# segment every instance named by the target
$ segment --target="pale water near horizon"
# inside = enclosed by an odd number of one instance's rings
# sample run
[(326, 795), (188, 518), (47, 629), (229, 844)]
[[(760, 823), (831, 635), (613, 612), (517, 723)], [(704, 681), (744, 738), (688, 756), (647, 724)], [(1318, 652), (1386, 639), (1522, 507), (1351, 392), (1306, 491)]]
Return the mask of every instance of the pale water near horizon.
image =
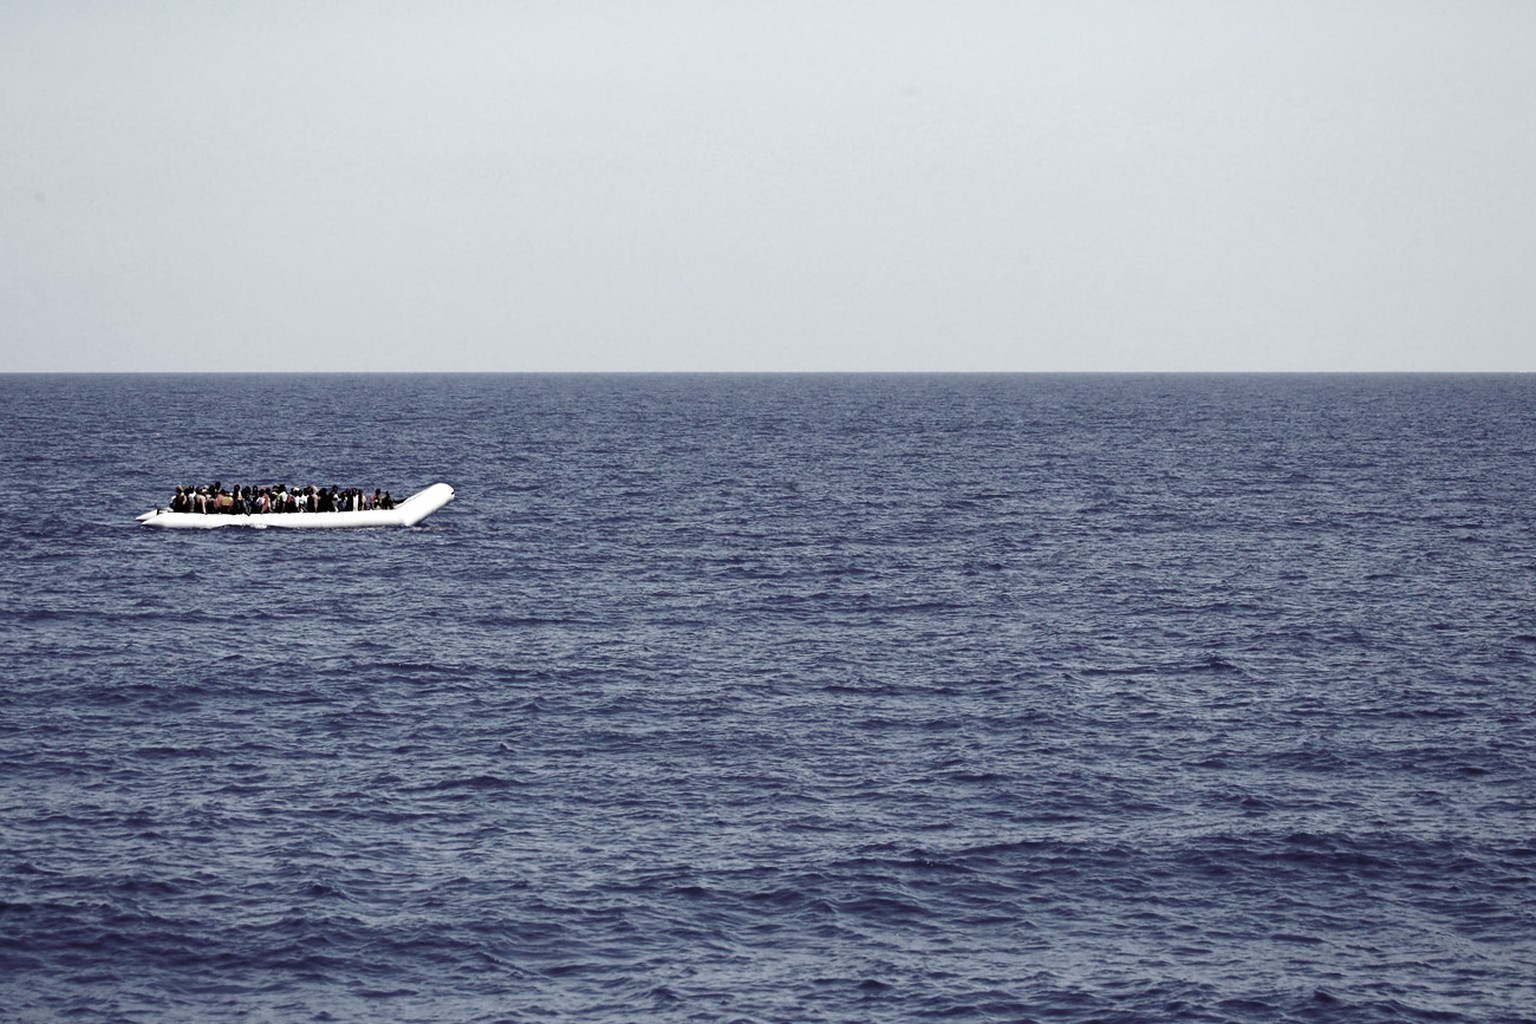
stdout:
[[(1536, 378), (1521, 376), (988, 376), (0, 375), (0, 466), (10, 487), (0, 553), (0, 1021), (863, 1021), (1531, 1021), (1536, 1001)], [(214, 481), (417, 489), (442, 479), (459, 497), (416, 530), (151, 532), (133, 521), (181, 484)]]

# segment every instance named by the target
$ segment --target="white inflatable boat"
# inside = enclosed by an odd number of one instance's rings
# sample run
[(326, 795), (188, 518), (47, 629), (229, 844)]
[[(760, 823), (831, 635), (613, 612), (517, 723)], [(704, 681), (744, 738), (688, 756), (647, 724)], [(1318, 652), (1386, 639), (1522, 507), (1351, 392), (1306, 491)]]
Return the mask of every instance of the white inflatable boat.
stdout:
[(232, 526), (260, 528), (350, 528), (416, 525), (451, 501), (455, 495), (453, 488), (445, 483), (436, 483), (401, 501), (392, 509), (306, 513), (206, 514), (191, 512), (174, 512), (167, 509), (152, 510), (136, 517), (142, 525), (165, 528), (208, 529)]

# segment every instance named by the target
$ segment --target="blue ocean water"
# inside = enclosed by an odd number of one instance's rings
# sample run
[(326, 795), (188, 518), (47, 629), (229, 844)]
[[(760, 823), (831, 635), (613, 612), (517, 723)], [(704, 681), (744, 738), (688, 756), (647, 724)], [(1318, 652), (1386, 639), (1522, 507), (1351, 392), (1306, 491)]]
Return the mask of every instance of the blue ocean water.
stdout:
[[(1536, 1013), (1536, 378), (1520, 376), (11, 376), (0, 382), (0, 910), (0, 1019), (8, 1021), (782, 1022), (1047, 1021), (1529, 1021)], [(152, 532), (133, 520), (186, 481), (418, 488), (443, 479), (459, 498), (416, 530)]]

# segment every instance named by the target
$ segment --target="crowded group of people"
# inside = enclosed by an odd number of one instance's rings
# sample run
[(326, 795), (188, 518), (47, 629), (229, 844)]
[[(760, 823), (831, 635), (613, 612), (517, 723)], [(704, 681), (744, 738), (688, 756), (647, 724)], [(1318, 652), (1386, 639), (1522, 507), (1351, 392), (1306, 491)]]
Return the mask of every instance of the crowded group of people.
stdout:
[(218, 481), (210, 485), (176, 487), (170, 506), (171, 511), (207, 514), (318, 513), (394, 508), (396, 503), (389, 492), (377, 489), (370, 495), (360, 488), (339, 489), (335, 484), (329, 489), (313, 487), (290, 488), (282, 484), (267, 486), (236, 485), (227, 489)]

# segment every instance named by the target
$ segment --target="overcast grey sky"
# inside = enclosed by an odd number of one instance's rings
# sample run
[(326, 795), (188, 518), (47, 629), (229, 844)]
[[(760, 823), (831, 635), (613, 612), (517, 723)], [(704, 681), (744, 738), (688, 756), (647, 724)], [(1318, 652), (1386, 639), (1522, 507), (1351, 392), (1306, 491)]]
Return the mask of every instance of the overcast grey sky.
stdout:
[(1536, 370), (1536, 4), (1528, 0), (1204, 2), (579, 2), (11, 2), (0, 2), (0, 370)]

